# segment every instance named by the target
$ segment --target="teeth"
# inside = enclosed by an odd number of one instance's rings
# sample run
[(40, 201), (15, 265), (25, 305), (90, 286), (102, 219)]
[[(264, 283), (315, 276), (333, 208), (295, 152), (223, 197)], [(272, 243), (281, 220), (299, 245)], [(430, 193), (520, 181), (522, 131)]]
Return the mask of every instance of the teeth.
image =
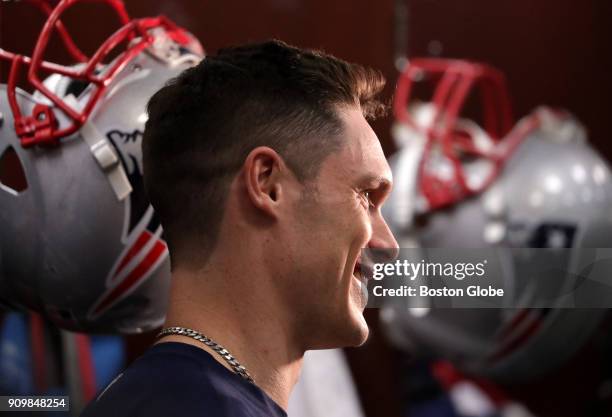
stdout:
[(365, 303), (367, 304), (368, 296), (369, 296), (368, 292), (367, 283), (360, 279), (359, 282), (359, 286)]
[(359, 288), (362, 295), (362, 299), (363, 299), (365, 304), (363, 305), (367, 304), (368, 296), (369, 296), (368, 291), (366, 280), (366, 278), (363, 273), (362, 268), (358, 265), (354, 274), (358, 281)]

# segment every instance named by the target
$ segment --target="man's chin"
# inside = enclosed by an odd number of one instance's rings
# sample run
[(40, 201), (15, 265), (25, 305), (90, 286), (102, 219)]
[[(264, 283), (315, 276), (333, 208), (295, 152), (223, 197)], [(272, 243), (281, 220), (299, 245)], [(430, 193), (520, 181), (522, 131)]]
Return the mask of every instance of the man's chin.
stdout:
[(366, 325), (364, 329), (359, 334), (355, 339), (356, 343), (350, 345), (350, 347), (358, 347), (362, 345), (367, 341), (369, 334), (369, 329)]
[(369, 334), (369, 329), (363, 313), (367, 302), (367, 292), (364, 291), (364, 285), (353, 276), (348, 312), (348, 326), (347, 332), (350, 332), (350, 343), (347, 343), (346, 346), (357, 347), (365, 343)]
[(369, 335), (369, 328), (365, 319), (363, 313), (361, 309), (354, 309), (351, 319), (351, 338), (352, 342), (346, 345), (352, 347), (357, 347), (362, 345), (366, 342)]
[(319, 338), (319, 342), (309, 347), (309, 349), (327, 349), (349, 347), (357, 347), (363, 345), (367, 340), (369, 333), (369, 328), (361, 312), (355, 309), (345, 316), (343, 320), (337, 320), (334, 327), (328, 327), (326, 330), (327, 337), (323, 337)]

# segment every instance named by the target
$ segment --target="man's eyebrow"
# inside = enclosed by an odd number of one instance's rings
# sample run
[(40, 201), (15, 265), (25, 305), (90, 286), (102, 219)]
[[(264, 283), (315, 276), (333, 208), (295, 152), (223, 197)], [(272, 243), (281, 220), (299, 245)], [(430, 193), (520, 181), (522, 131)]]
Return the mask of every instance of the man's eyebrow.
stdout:
[(374, 188), (387, 189), (391, 189), (392, 181), (388, 178), (384, 176), (376, 175), (367, 175), (362, 178), (360, 182), (364, 184), (368, 184)]

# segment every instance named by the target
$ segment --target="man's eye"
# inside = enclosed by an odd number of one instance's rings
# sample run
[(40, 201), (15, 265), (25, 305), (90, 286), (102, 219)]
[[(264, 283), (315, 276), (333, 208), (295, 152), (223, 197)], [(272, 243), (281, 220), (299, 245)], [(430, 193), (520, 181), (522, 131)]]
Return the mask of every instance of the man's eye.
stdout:
[(371, 195), (371, 191), (363, 191), (362, 193), (362, 197), (368, 208), (373, 207), (374, 207), (374, 203), (372, 202)]

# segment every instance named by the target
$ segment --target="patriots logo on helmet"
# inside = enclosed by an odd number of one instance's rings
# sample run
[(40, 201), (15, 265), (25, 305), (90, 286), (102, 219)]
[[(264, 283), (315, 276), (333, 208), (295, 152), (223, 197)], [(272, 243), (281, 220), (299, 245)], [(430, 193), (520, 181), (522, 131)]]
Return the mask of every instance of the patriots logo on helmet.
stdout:
[(107, 277), (107, 289), (94, 304), (89, 313), (90, 318), (95, 318), (101, 315), (148, 279), (168, 256), (168, 251), (166, 243), (162, 238), (162, 227), (152, 207), (145, 197), (142, 175), (142, 162), (140, 153), (143, 131), (136, 129), (129, 133), (114, 129), (107, 132), (106, 136), (115, 149), (119, 157), (133, 189), (125, 203), (125, 214), (122, 240), (125, 246)]

